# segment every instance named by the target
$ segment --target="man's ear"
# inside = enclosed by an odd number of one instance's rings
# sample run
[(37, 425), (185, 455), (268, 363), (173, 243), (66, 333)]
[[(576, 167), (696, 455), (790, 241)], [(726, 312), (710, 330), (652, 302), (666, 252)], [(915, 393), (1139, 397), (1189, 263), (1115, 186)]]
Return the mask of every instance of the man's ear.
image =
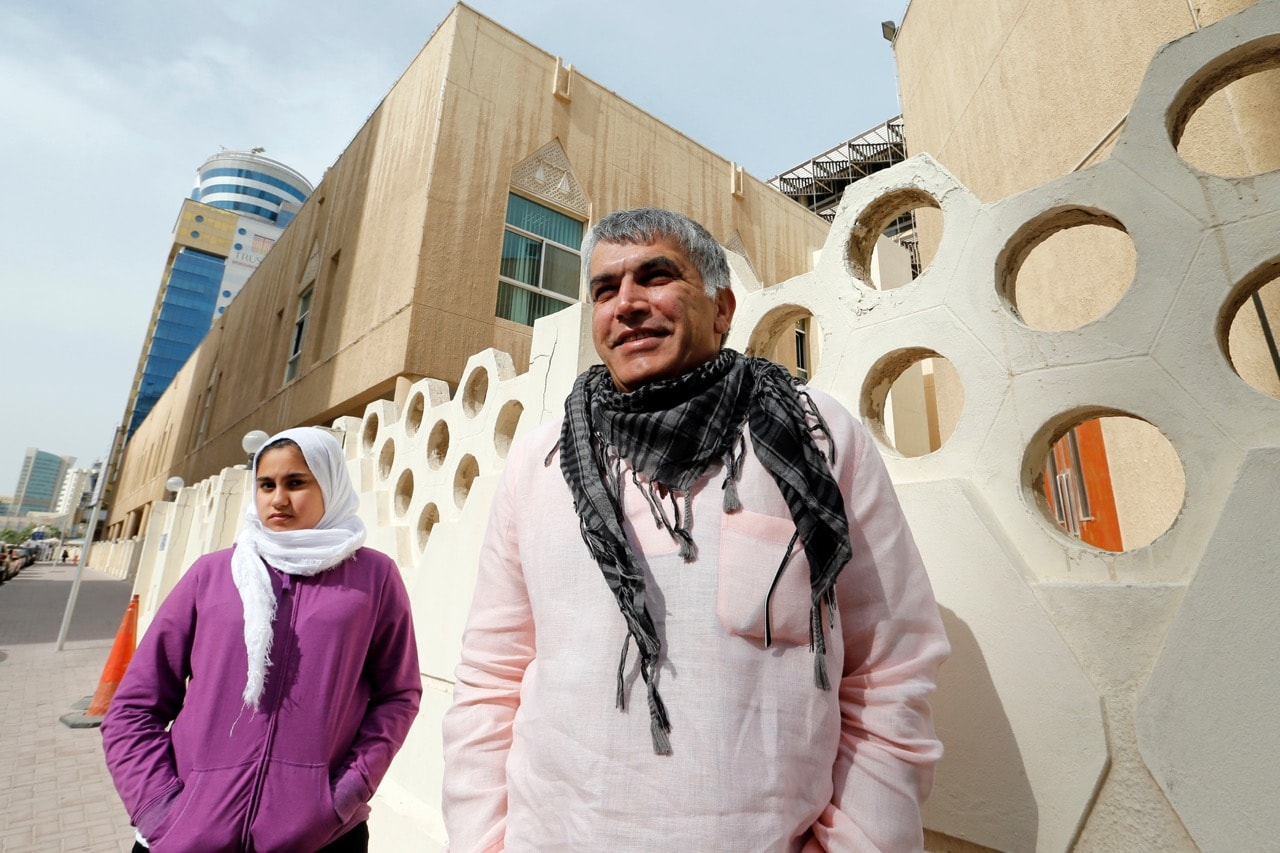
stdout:
[(716, 312), (714, 331), (719, 336), (725, 335), (729, 330), (736, 307), (736, 297), (731, 288), (719, 288), (715, 294)]

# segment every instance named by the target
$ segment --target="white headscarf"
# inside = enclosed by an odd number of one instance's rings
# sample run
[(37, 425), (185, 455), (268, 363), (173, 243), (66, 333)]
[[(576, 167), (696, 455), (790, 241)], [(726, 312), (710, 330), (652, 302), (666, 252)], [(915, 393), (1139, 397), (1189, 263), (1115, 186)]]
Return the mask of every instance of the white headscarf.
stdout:
[[(360, 502), (348, 474), (345, 457), (339, 443), (329, 432), (311, 427), (287, 429), (271, 437), (254, 458), (254, 494), (249, 501), (231, 560), (232, 577), (243, 601), (248, 672), (243, 697), (245, 704), (257, 710), (269, 665), (276, 601), (267, 564), (290, 575), (312, 576), (334, 567), (349, 557), (365, 542), (366, 528), (356, 514)], [(263, 525), (256, 508), (256, 472), (262, 452), (278, 439), (288, 439), (297, 444), (324, 497), (324, 514), (315, 528), (289, 531), (272, 531)]]

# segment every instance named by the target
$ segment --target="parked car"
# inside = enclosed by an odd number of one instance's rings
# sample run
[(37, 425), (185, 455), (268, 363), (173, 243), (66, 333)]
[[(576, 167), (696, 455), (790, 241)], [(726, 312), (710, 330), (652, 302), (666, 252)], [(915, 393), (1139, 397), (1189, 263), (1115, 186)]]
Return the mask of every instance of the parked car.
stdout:
[(4, 546), (4, 558), (0, 567), (0, 582), (9, 580), (16, 576), (21, 570), (35, 562), (36, 554), (33, 549), (20, 546)]

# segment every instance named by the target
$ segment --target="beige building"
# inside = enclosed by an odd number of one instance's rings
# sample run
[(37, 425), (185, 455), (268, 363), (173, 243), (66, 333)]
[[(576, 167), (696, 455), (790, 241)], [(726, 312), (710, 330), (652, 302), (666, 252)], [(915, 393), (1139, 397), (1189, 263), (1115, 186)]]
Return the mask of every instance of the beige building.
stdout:
[(775, 283), (808, 271), (828, 229), (824, 221), (713, 153), (478, 13), (460, 4), (451, 12), (324, 177), (301, 211), (129, 442), (115, 481), (107, 538), (129, 538), (145, 528), (152, 503), (166, 497), (164, 482), (174, 474), (191, 483), (245, 459), (240, 444), (245, 432), (330, 422), (344, 415), (361, 415), (372, 400), (403, 398), (410, 383), (424, 377), (439, 378), (455, 389), (468, 355), (492, 346), (510, 353), (520, 370), (527, 366), (533, 319), (564, 307), (578, 298), (578, 247), (585, 228), (595, 218), (618, 208), (655, 205), (678, 209), (703, 222), (722, 243), (746, 257), (761, 280)]

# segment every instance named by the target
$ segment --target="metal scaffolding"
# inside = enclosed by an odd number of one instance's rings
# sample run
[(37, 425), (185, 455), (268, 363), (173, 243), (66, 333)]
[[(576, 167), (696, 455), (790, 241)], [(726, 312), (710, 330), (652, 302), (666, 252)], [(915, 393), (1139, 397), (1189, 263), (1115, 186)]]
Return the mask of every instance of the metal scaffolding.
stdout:
[(902, 117), (898, 116), (815, 157), (769, 180), (769, 184), (829, 221), (834, 219), (835, 211), (845, 188), (852, 183), (907, 159)]
[[(833, 221), (844, 190), (852, 183), (906, 160), (906, 146), (902, 116), (897, 116), (769, 180), (770, 185), (828, 221)], [(911, 252), (913, 276), (920, 273), (920, 265), (914, 217), (908, 210), (886, 228), (885, 234)]]

